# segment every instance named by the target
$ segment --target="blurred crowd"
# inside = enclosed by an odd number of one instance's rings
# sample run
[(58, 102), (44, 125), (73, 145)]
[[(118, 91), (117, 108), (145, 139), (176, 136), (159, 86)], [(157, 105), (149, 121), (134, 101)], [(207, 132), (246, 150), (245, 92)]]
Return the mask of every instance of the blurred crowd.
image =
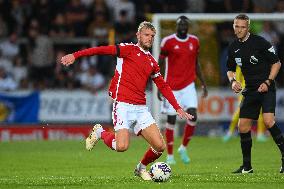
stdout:
[[(48, 0), (0, 0), (0, 91), (11, 91), (19, 89), (38, 89), (57, 88), (72, 89), (83, 88), (95, 93), (99, 90), (108, 86), (109, 78), (113, 74), (114, 58), (107, 56), (100, 56), (80, 59), (77, 63), (69, 67), (62, 67), (58, 62), (59, 58), (67, 53), (94, 45), (103, 45), (124, 42), (135, 42), (135, 35), (137, 26), (141, 21), (150, 20), (153, 13), (232, 13), (236, 12), (261, 13), (284, 12), (284, 0), (179, 0), (175, 1), (170, 0)], [(284, 56), (284, 22), (266, 22), (256, 23), (252, 26), (252, 30), (265, 38), (275, 46), (283, 63)], [(220, 63), (220, 80), (219, 85), (227, 85), (225, 63), (227, 46), (233, 39), (232, 22), (227, 23), (221, 23), (217, 25)], [(278, 79), (279, 86), (283, 86), (283, 68)]]

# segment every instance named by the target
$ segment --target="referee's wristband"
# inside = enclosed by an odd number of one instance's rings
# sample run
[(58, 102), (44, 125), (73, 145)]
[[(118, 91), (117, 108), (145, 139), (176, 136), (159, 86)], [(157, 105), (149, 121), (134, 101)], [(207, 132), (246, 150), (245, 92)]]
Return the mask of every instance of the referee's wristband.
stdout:
[(267, 81), (262, 82), (267, 86), (268, 89), (270, 86), (267, 82)]
[(270, 85), (275, 81), (272, 79), (266, 79), (269, 81)]
[(230, 79), (230, 84), (232, 85), (235, 80), (236, 82), (236, 79), (234, 77), (231, 81)]

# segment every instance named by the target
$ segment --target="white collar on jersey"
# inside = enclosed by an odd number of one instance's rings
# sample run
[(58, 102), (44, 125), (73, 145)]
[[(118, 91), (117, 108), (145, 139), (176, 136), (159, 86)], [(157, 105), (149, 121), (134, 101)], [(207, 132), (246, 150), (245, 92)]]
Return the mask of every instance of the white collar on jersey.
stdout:
[(139, 43), (135, 44), (138, 48), (139, 47), (140, 50), (146, 54), (152, 54), (148, 51), (146, 51), (137, 44)]
[(241, 42), (243, 42), (247, 41), (250, 36), (250, 35), (249, 31), (248, 33), (244, 40), (242, 41), (238, 40)]
[(183, 42), (187, 41), (190, 36), (188, 33), (187, 36), (185, 39), (182, 39), (178, 38), (178, 37), (175, 33), (174, 36), (176, 39), (177, 40), (181, 42)]

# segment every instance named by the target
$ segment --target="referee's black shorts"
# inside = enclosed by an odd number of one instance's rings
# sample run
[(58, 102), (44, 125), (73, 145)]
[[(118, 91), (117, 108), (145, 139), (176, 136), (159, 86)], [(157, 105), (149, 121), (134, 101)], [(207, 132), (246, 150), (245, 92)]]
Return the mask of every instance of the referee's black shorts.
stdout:
[(257, 120), (259, 116), (260, 110), (262, 107), (262, 112), (265, 113), (275, 113), (276, 101), (276, 91), (274, 90), (268, 90), (270, 91), (264, 93), (260, 93), (256, 91), (246, 91), (243, 93), (243, 97), (240, 106), (240, 118), (247, 118), (255, 120)]

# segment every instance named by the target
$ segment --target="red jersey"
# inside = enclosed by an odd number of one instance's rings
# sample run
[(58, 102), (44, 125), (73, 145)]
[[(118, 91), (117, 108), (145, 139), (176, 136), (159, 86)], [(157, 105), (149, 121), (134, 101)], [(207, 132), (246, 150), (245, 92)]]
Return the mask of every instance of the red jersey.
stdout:
[(170, 86), (174, 90), (178, 90), (182, 89), (187, 86), (191, 83), (196, 79), (196, 64), (199, 52), (199, 41), (197, 37), (193, 35), (188, 34), (186, 39), (181, 39), (176, 36), (176, 33), (166, 37), (162, 39), (161, 46), (161, 53), (160, 58), (167, 58), (165, 69), (165, 79)]
[(117, 63), (114, 75), (112, 79), (111, 84), (109, 89), (109, 93), (112, 98), (117, 101), (124, 102), (131, 104), (146, 105), (146, 96), (145, 92), (148, 79), (151, 77), (159, 89), (160, 91), (176, 110), (180, 108), (174, 96), (170, 87), (164, 80), (160, 73), (160, 69), (157, 62), (153, 57), (150, 52), (144, 50), (137, 45), (133, 44), (119, 44), (121, 45), (104, 46), (91, 48), (79, 51), (73, 53), (74, 57), (77, 58), (82, 56), (97, 55), (117, 55)]

